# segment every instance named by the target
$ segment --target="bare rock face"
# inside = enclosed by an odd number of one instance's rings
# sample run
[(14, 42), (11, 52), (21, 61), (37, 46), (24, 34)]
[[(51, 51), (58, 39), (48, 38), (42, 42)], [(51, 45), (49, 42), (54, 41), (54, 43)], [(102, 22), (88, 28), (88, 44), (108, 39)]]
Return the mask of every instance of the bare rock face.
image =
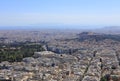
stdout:
[(26, 57), (28, 58), (24, 58), (23, 61), (23, 62), (28, 63), (35, 63), (37, 61), (32, 57)]
[(49, 56), (54, 55), (54, 53), (50, 51), (44, 51), (40, 52), (35, 52), (33, 56), (34, 57), (36, 58), (44, 56)]

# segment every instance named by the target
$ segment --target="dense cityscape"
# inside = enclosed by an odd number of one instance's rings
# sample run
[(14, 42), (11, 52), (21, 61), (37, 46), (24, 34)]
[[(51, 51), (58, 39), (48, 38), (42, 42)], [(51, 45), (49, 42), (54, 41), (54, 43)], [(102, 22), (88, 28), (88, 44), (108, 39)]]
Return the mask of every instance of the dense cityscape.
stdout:
[(60, 31), (59, 32), (55, 30), (50, 31), (44, 30), (44, 32), (40, 31), (30, 31), (32, 30), (26, 31), (16, 31), (8, 30), (10, 31), (5, 30), (7, 31), (1, 31), (0, 34), (0, 62), (1, 60), (0, 67), (0, 81), (119, 81), (120, 79), (120, 46), (119, 48), (120, 42), (120, 35), (118, 34), (108, 34), (89, 32), (69, 31), (68, 32)]

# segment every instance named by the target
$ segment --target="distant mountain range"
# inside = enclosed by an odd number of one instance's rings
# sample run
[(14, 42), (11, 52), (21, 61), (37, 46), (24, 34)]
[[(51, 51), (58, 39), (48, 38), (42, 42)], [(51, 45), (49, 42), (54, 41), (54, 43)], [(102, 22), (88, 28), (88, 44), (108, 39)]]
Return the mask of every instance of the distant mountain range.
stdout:
[(107, 26), (109, 27), (105, 27), (97, 29), (91, 30), (94, 32), (102, 33), (113, 34), (120, 34), (120, 26)]

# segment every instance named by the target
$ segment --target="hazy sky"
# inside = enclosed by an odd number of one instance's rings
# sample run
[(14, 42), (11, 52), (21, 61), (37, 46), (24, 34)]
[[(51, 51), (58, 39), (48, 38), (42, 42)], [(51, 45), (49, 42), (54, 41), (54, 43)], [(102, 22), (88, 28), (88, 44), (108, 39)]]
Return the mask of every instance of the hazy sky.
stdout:
[(57, 24), (74, 25), (120, 25), (120, 0), (0, 0), (0, 26), (21, 26), (32, 25), (49, 24)]

